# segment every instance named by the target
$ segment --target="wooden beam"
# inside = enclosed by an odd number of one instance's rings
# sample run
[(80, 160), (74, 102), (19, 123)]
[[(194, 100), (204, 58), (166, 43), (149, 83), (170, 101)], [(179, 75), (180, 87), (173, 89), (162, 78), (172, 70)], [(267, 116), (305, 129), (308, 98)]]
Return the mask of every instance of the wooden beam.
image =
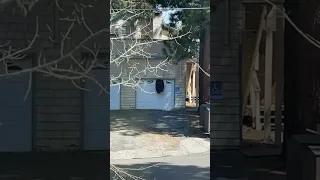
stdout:
[(191, 93), (191, 82), (193, 67), (193, 63), (192, 63), (190, 68), (188, 84), (188, 91), (189, 101), (190, 103), (192, 99), (191, 96), (192, 98)]
[(266, 142), (270, 142), (271, 140), (271, 116), (272, 96), (272, 73), (273, 53), (273, 33), (272, 25), (273, 18), (268, 18), (267, 21), (266, 41), (265, 58), (265, 76), (264, 97), (264, 141)]
[[(264, 0), (242, 0), (242, 3), (249, 4), (266, 4), (268, 3)], [(286, 0), (268, 0), (275, 4), (283, 4), (285, 1)]]
[(261, 122), (260, 108), (261, 102), (260, 96), (261, 90), (259, 80), (256, 72), (254, 70), (253, 72), (252, 81), (255, 85), (254, 86), (254, 98), (255, 96), (254, 104), (252, 104), (256, 107), (254, 108), (255, 114), (255, 120), (256, 130), (260, 130), (262, 129)]
[(260, 55), (259, 51), (258, 51), (255, 56), (254, 59), (255, 57), (255, 65), (254, 69), (255, 71), (259, 71), (260, 59)]
[(284, 81), (284, 20), (283, 15), (279, 12), (277, 12), (276, 23), (277, 31), (276, 29), (275, 36), (275, 49), (274, 47), (275, 53), (275, 77), (277, 85), (276, 87), (275, 94), (275, 143), (280, 146), (282, 142), (282, 109)]
[(252, 76), (252, 83), (255, 89), (255, 91), (261, 91), (259, 80), (256, 72), (257, 71), (253, 71)]
[[(199, 94), (199, 66), (196, 66), (196, 76), (195, 81), (196, 79), (195, 85), (196, 83), (195, 87), (196, 85), (196, 95), (198, 98)], [(196, 102), (196, 107), (199, 107), (199, 100), (197, 97)]]
[[(276, 83), (274, 83), (272, 87), (272, 103), (274, 103), (275, 91), (276, 87)], [(262, 104), (264, 104), (264, 98), (262, 98), (261, 103)]]
[(246, 106), (248, 99), (251, 77), (252, 79), (252, 75), (256, 65), (255, 59), (256, 61), (257, 55), (259, 52), (261, 40), (262, 35), (265, 28), (265, 17), (267, 13), (267, 8), (265, 5), (261, 14), (260, 21), (259, 29), (257, 35), (256, 44), (255, 42), (255, 47), (253, 55), (253, 58), (251, 63), (251, 67), (248, 79), (248, 83), (246, 85), (246, 90), (245, 90), (243, 106), (242, 112), (244, 112), (244, 109)]
[(261, 121), (261, 116), (260, 112), (261, 108), (260, 93), (260, 91), (255, 91), (255, 111), (256, 111), (255, 113), (256, 117), (255, 115), (256, 120), (255, 118), (256, 124), (256, 130), (260, 130), (258, 131), (262, 130)]
[[(256, 114), (255, 107), (255, 98), (256, 100), (255, 96), (255, 92), (254, 88), (252, 84), (250, 84), (250, 106), (252, 119), (255, 120), (256, 115), (255, 112)], [(256, 127), (256, 123), (254, 121), (251, 123), (255, 126), (252, 126), (255, 128)]]
[(261, 89), (260, 88), (260, 84), (257, 76), (256, 71), (253, 71), (253, 75), (250, 82), (250, 104), (251, 112), (254, 123), (253, 122), (255, 130), (260, 130), (262, 129), (261, 125), (260, 108), (260, 93)]
[(277, 10), (276, 8), (278, 7), (273, 6), (272, 8), (267, 15), (267, 21), (266, 28), (271, 30), (272, 31), (276, 31), (276, 14)]
[(193, 69), (194, 67), (193, 71), (192, 75), (193, 73), (192, 84), (192, 92), (193, 96), (196, 96), (196, 67), (195, 63)]

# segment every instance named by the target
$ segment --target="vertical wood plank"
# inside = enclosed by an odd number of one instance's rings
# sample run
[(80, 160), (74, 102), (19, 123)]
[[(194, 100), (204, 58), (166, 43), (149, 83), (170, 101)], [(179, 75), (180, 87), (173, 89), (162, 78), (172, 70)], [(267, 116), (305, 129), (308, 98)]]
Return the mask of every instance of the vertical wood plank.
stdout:
[(250, 85), (250, 105), (252, 117), (252, 124), (254, 124), (253, 128), (254, 127), (256, 127), (256, 122), (254, 122), (256, 115), (255, 106), (256, 108), (255, 103), (256, 98), (255, 95), (255, 89), (252, 83)]
[(256, 124), (256, 130), (260, 130), (258, 131), (262, 130), (261, 121), (260, 108), (261, 110), (260, 102), (261, 104), (260, 97), (260, 91), (255, 91), (255, 98), (256, 96), (255, 103), (255, 111), (256, 117), (255, 115), (256, 120), (255, 118)]
[(189, 79), (188, 82), (188, 90), (189, 94), (188, 92), (189, 98), (189, 102), (192, 102), (192, 96), (191, 81), (192, 77), (193, 69), (194, 64), (192, 62), (190, 69)]
[[(272, 29), (269, 28), (271, 27), (267, 27), (266, 35), (266, 39), (265, 60), (265, 77), (264, 98), (264, 141), (269, 142), (271, 139), (271, 115), (272, 95), (272, 76), (273, 46), (273, 33)], [(267, 23), (269, 26), (270, 21), (273, 19), (269, 18), (268, 17)]]
[(281, 12), (277, 12), (276, 24), (275, 41), (275, 66), (275, 73), (276, 83), (277, 85), (275, 91), (275, 122), (275, 142), (277, 145), (281, 145), (282, 141), (282, 109), (284, 81), (284, 20), (282, 16)]
[(253, 55), (253, 58), (251, 64), (250, 71), (248, 79), (248, 83), (246, 84), (245, 95), (244, 93), (243, 112), (246, 105), (249, 92), (249, 83), (252, 77), (254, 72), (253, 72), (256, 67), (258, 63), (255, 62), (260, 55), (259, 56), (259, 52), (261, 41), (262, 35), (265, 28), (265, 17), (267, 13), (267, 7), (265, 6), (264, 5), (263, 10), (260, 18), (260, 22), (259, 29), (257, 34), (257, 38), (255, 43), (255, 47)]

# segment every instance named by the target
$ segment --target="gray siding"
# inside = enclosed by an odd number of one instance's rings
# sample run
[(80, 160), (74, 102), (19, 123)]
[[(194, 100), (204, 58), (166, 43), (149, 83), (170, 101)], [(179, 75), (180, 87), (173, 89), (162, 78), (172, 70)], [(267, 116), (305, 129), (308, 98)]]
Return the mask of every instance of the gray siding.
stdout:
[(81, 130), (82, 101), (81, 90), (74, 86), (70, 81), (57, 79), (52, 77), (44, 76), (43, 74), (37, 73), (35, 79), (35, 100), (36, 126), (36, 136), (35, 140), (37, 149), (46, 150), (46, 149), (55, 150), (60, 150), (72, 145), (79, 147), (81, 145), (81, 141), (80, 137), (82, 129)]
[[(33, 101), (34, 133), (33, 142), (34, 150), (64, 150), (72, 148), (82, 148), (83, 142), (82, 133), (83, 135), (83, 110), (83, 93), (69, 81), (46, 76), (41, 73), (35, 73), (33, 81), (34, 94)], [(24, 17), (18, 14), (12, 14), (12, 8), (8, 6), (8, 11), (1, 12), (0, 21), (0, 44), (4, 44), (10, 39), (14, 48), (24, 48), (33, 37), (36, 29), (36, 22), (37, 16), (39, 21), (39, 36), (33, 47), (26, 53), (38, 56), (41, 49), (46, 57), (47, 62), (59, 58), (60, 54), (60, 44), (54, 44), (49, 40), (49, 36), (60, 43), (61, 39), (61, 32), (67, 32), (70, 23), (57, 20), (61, 17), (65, 17), (73, 12), (75, 1), (80, 7), (79, 3), (87, 4), (89, 0), (74, 1), (76, 0), (60, 1), (60, 6), (65, 12), (60, 12), (52, 0), (43, 0), (38, 2), (34, 8)], [(93, 32), (105, 28), (109, 28), (109, 19), (107, 11), (109, 8), (109, 2), (105, 1), (99, 1), (94, 8), (86, 9), (85, 16), (87, 24)], [(73, 39), (65, 45), (65, 52), (68, 52), (76, 46), (88, 36), (89, 32), (82, 27), (76, 24), (70, 36)], [(106, 33), (93, 39), (85, 44), (89, 48), (93, 47), (93, 42), (99, 45), (101, 53), (109, 53), (109, 33)], [(74, 53), (74, 57), (78, 59), (82, 58), (82, 54), (87, 52), (81, 49)], [(65, 64), (69, 67), (69, 61), (65, 61), (60, 64)], [(47, 28), (48, 24), (51, 28), (52, 32)], [(36, 66), (36, 58), (33, 65)], [(106, 17), (105, 19), (96, 17)]]
[[(211, 140), (211, 148), (230, 148), (239, 147), (241, 138), (240, 99), (240, 73), (239, 71), (240, 67), (239, 46), (241, 42), (243, 22), (243, 12), (242, 5), (240, 0), (231, 0), (229, 6), (229, 15), (227, 15), (227, 10), (226, 1), (223, 1), (217, 8), (215, 12), (211, 12), (211, 81), (218, 81), (222, 82), (223, 90), (223, 99), (219, 100), (211, 100), (211, 130), (210, 134)], [(225, 24), (229, 21), (228, 25)]]
[[(101, 89), (97, 84), (92, 81), (85, 81), (85, 88), (90, 89), (89, 93), (88, 91), (84, 92), (84, 136), (84, 150), (109, 150), (110, 148), (110, 102), (110, 98), (109, 94), (104, 93), (100, 93)], [(105, 87), (110, 87), (110, 82), (109, 78), (105, 78), (110, 72), (106, 69), (94, 69), (91, 73), (100, 84)]]

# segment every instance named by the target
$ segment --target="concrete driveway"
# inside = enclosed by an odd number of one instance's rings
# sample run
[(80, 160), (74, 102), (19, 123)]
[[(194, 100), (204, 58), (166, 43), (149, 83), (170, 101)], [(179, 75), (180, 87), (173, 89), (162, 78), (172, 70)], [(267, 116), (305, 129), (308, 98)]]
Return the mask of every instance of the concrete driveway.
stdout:
[(111, 126), (111, 131), (116, 132), (120, 132), (120, 130), (123, 135), (136, 136), (146, 132), (162, 134), (164, 133), (168, 133), (174, 136), (186, 136), (188, 132), (188, 120), (186, 116), (184, 110), (167, 111), (145, 110), (121, 110), (119, 111), (111, 111), (110, 113), (111, 123), (110, 128)]
[[(150, 180), (170, 180), (168, 179), (177, 180), (210, 180), (210, 153), (204, 154), (191, 156), (171, 157), (162, 158), (144, 159), (122, 160), (118, 160), (110, 162), (117, 166), (117, 168), (129, 174), (137, 177), (141, 177), (141, 179)], [(114, 172), (110, 172), (110, 179), (116, 180), (120, 180)], [(127, 180), (132, 180), (135, 178), (131, 178), (122, 173), (117, 172)], [(142, 170), (136, 170), (140, 168)]]
[[(110, 134), (110, 146), (111, 144), (110, 153), (111, 159), (122, 159), (143, 158), (147, 158), (167, 156), (179, 154), (181, 155), (185, 155), (195, 151), (201, 153), (209, 149), (209, 140), (189, 138), (189, 122), (185, 110), (166, 111), (144, 110), (121, 110), (119, 111), (111, 111)], [(205, 144), (203, 148), (201, 144)]]

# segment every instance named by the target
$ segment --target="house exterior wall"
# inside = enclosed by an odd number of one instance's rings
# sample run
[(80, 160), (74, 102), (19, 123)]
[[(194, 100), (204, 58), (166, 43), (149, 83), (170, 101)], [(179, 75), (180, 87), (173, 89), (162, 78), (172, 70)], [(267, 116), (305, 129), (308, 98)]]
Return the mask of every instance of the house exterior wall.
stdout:
[[(83, 103), (82, 105), (83, 94), (81, 90), (73, 85), (69, 80), (61, 80), (51, 77), (45, 76), (41, 73), (34, 73), (33, 76), (33, 120), (33, 150), (52, 150), (81, 149), (83, 142), (83, 129), (82, 125), (83, 117), (82, 113)], [(60, 32), (66, 32), (70, 24), (59, 20), (60, 17), (65, 17), (71, 14), (75, 8), (74, 3), (79, 1), (60, 1), (60, 6), (65, 12), (58, 11), (54, 1), (46, 0), (38, 2), (32, 10), (24, 17), (19, 14), (12, 14), (12, 8), (8, 7), (8, 11), (2, 12), (0, 18), (0, 44), (5, 44), (9, 39), (15, 48), (23, 48), (28, 45), (28, 41), (32, 39), (36, 30), (36, 20), (38, 16), (39, 28), (39, 36), (36, 42), (33, 46), (27, 53), (33, 57), (35, 67), (37, 62), (37, 58), (41, 49), (46, 58), (47, 62), (56, 59), (60, 57), (60, 44), (53, 44), (48, 38), (49, 36), (57, 41), (61, 40)], [(85, 16), (87, 24), (93, 32), (105, 28), (109, 27), (108, 21), (108, 17), (105, 12), (109, 5), (109, 2), (101, 1), (93, 8), (85, 10)], [(86, 38), (90, 34), (84, 29), (76, 24), (70, 36), (72, 40), (65, 44), (65, 52), (68, 52)], [(91, 49), (93, 41), (100, 45), (100, 52), (109, 52), (109, 35), (105, 34), (95, 38), (85, 44)], [(87, 52), (79, 50), (73, 54), (76, 59), (82, 58), (82, 54)], [(105, 24), (101, 23), (101, 18), (95, 17), (106, 17)], [(70, 59), (63, 62), (68, 66), (70, 65)], [(46, 27), (49, 25), (52, 32)], [(75, 82), (81, 85), (80, 81)]]
[[(239, 70), (240, 66), (239, 46), (241, 42), (243, 23), (243, 10), (241, 0), (232, 0), (228, 1), (223, 1), (217, 6), (216, 10), (211, 12), (211, 45), (210, 43), (211, 49), (211, 81), (218, 81), (222, 82), (223, 96), (222, 100), (216, 100), (212, 99), (210, 103), (211, 107), (211, 125), (210, 129), (211, 145), (212, 149), (219, 148), (234, 148), (240, 145), (242, 133), (241, 120), (241, 104), (240, 91), (241, 78)], [(229, 7), (227, 6), (229, 1)]]
[(37, 92), (35, 93), (36, 97), (35, 96), (36, 129), (35, 146), (39, 149), (44, 150), (48, 149), (53, 150), (57, 150), (69, 147), (66, 146), (71, 146), (80, 147), (81, 143), (81, 119), (82, 111), (81, 91), (69, 81), (55, 79), (57, 78), (47, 77), (37, 73), (36, 75), (35, 88)]
[[(151, 72), (144, 73), (140, 73), (138, 77), (142, 79), (159, 79), (157, 78), (166, 79), (170, 79), (175, 80), (175, 87), (180, 87), (180, 93), (175, 95), (175, 108), (185, 108), (186, 88), (186, 61), (181, 61), (176, 64), (173, 63), (171, 66), (161, 67), (165, 70), (158, 69), (157, 73)], [(121, 68), (116, 66), (115, 63), (112, 63), (110, 69), (110, 76), (118, 77), (121, 73), (123, 80), (129, 79), (129, 71), (132, 70), (128, 67), (132, 67), (134, 63), (139, 72), (145, 69), (145, 68), (148, 63), (153, 67), (158, 65), (167, 58), (163, 55), (163, 48), (165, 48), (164, 44), (160, 43), (154, 43), (149, 47), (147, 47), (143, 50), (152, 54), (155, 54), (153, 59), (146, 60), (145, 58), (140, 58), (130, 59), (129, 64), (125, 63), (121, 63)], [(135, 100), (136, 93), (133, 87), (121, 86), (121, 109), (135, 109), (135, 105), (136, 99)], [(116, 44), (113, 49), (118, 51), (119, 49), (121, 52), (121, 48), (125, 43), (121, 42), (115, 43)], [(132, 75), (136, 75), (135, 71)], [(127, 43), (130, 44), (130, 42)]]

